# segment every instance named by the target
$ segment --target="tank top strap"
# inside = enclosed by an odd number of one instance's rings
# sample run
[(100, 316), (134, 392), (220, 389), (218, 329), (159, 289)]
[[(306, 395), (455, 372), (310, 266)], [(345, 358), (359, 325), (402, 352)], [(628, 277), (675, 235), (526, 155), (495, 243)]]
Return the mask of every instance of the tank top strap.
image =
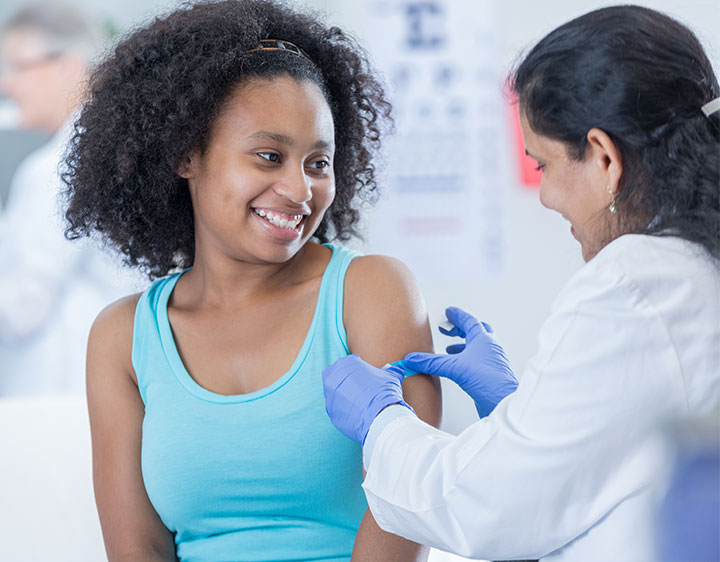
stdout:
[(139, 390), (143, 401), (145, 401), (145, 391), (149, 382), (148, 378), (156, 370), (151, 368), (158, 361), (163, 348), (158, 317), (159, 307), (167, 305), (168, 297), (182, 273), (180, 272), (155, 281), (143, 293), (137, 302), (134, 320), (132, 351), (132, 364), (136, 374)]
[(327, 243), (323, 244), (332, 250), (333, 254), (325, 272), (323, 281), (318, 299), (319, 304), (318, 317), (324, 319), (323, 326), (325, 330), (331, 329), (341, 343), (346, 353), (349, 353), (347, 338), (343, 319), (344, 285), (347, 270), (352, 260), (364, 254), (355, 250)]

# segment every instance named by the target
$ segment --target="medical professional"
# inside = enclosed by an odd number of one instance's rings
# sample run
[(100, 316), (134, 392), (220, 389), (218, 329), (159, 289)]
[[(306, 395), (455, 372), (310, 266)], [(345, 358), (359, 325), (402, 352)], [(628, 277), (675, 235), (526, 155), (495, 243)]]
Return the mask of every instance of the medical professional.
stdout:
[(655, 10), (620, 5), (591, 12), (556, 29), (534, 47), (512, 75), (527, 151), (543, 172), (540, 202), (566, 217), (587, 263), (563, 288), (538, 336), (538, 350), (517, 382), (508, 362), (490, 327), (455, 307), (446, 312), (454, 327), (444, 333), (465, 338), (465, 343), (449, 347), (449, 355), (409, 354), (403, 363), (406, 368), (453, 379), (474, 399), (481, 419), (455, 437), (422, 423), (404, 403), (399, 385), (403, 368), (374, 369), (355, 355), (342, 358), (324, 372), (327, 412), (344, 435), (364, 443), (365, 491), (374, 517), (381, 527), (415, 541), (467, 556), (487, 559), (604, 560), (641, 562), (659, 559), (654, 552), (653, 515), (667, 465), (652, 436), (671, 420), (720, 414), (720, 86), (706, 54), (691, 30)]
[(88, 66), (103, 44), (102, 29), (74, 7), (57, 4), (40, 4), (23, 7), (0, 28), (2, 67), (0, 74), (0, 91), (17, 106), (21, 128), (39, 130), (51, 135), (50, 140), (22, 162), (12, 180), (7, 206), (0, 215), (0, 396), (84, 393), (85, 349), (90, 327), (95, 316), (108, 303), (138, 286), (139, 280), (123, 273), (106, 255), (89, 244), (72, 243), (66, 239), (59, 203), (61, 184), (58, 168), (66, 141), (72, 133), (72, 117), (81, 100)]

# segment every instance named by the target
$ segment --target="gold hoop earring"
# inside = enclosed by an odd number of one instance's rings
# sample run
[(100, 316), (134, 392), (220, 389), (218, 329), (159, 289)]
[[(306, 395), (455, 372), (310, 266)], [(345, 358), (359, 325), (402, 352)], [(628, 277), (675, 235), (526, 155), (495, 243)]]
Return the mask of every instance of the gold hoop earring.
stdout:
[(608, 184), (607, 189), (611, 196), (611, 202), (609, 206), (609, 212), (614, 215), (617, 211), (617, 209), (615, 195), (610, 186)]

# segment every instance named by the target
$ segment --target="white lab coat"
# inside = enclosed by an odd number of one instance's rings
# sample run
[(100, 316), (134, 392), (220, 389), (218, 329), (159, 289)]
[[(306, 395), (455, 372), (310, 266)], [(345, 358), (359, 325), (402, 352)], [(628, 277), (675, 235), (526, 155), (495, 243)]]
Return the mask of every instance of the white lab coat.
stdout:
[(469, 557), (491, 559), (536, 558), (551, 561), (616, 561), (641, 562), (655, 560), (653, 516), (664, 470), (663, 461), (653, 436), (668, 421), (693, 415), (708, 415), (720, 408), (720, 264), (709, 259), (702, 249), (679, 239), (626, 235), (608, 245), (570, 280), (555, 302), (552, 313), (539, 332), (539, 351), (530, 361), (515, 393), (505, 398), (489, 417), (478, 421), (456, 437), (432, 428), (411, 415), (388, 415), (384, 423), (379, 417), (371, 427), (364, 453), (369, 456), (369, 468), (364, 486), (371, 510), (381, 528), (416, 541)]
[(58, 169), (71, 126), (68, 122), (50, 141), (25, 159), (13, 178), (7, 206), (0, 215), (0, 396), (39, 394), (84, 393), (84, 370), (86, 342), (91, 323), (100, 310), (111, 301), (141, 288), (143, 283), (138, 276), (120, 269), (118, 262), (86, 240), (71, 242), (64, 238), (64, 223), (59, 198), (62, 189)]

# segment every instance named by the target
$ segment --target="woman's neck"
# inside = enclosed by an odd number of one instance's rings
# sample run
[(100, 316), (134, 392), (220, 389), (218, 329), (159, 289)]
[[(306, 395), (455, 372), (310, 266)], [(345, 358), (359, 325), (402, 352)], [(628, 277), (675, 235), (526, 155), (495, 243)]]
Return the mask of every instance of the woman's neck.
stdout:
[(181, 287), (182, 300), (192, 302), (197, 306), (203, 305), (224, 307), (244, 303), (249, 299), (265, 297), (312, 277), (318, 272), (318, 263), (326, 249), (314, 243), (308, 243), (288, 261), (281, 263), (255, 263), (229, 259), (225, 256), (203, 254), (197, 255), (191, 270), (184, 275), (178, 283)]

